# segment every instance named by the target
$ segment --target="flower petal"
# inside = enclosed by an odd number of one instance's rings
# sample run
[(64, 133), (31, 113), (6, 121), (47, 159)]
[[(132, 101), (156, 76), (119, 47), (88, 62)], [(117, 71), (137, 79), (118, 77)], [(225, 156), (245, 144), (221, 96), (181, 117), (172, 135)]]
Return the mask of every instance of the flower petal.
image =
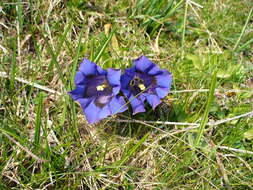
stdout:
[(159, 97), (160, 98), (165, 98), (163, 97), (167, 96), (168, 92), (169, 92), (169, 88), (163, 88), (157, 87), (155, 90), (157, 94)]
[(113, 94), (116, 95), (119, 93), (120, 89), (121, 81), (120, 83), (121, 75), (121, 70), (112, 69), (108, 69), (107, 72), (107, 78), (111, 86), (113, 86)]
[(133, 61), (135, 66), (137, 70), (144, 72), (147, 72), (152, 69), (155, 65), (155, 64), (150, 61), (147, 57), (143, 56), (142, 56), (138, 58)]
[(92, 62), (87, 59), (83, 59), (83, 60), (80, 65), (79, 69), (85, 76), (94, 75), (97, 73), (97, 66), (96, 64)]
[(75, 89), (69, 92), (68, 92), (74, 100), (76, 100), (83, 97), (83, 95), (85, 90), (86, 89), (82, 86), (77, 85)]
[(149, 93), (146, 97), (147, 100), (150, 105), (152, 106), (153, 110), (157, 107), (156, 106), (160, 104), (161, 102), (160, 98), (156, 95), (150, 94)]
[(172, 77), (171, 73), (166, 70), (162, 70), (163, 72), (162, 74), (156, 75), (156, 79), (157, 83), (158, 86), (166, 88), (170, 88), (172, 81)]
[(148, 71), (149, 76), (150, 75), (155, 75), (163, 73), (162, 72), (160, 68), (158, 68), (160, 67), (156, 65), (152, 68), (150, 68), (152, 69)]
[(108, 72), (100, 67), (101, 66), (96, 65), (96, 67), (98, 74), (102, 75), (106, 75), (107, 73)]
[(129, 84), (130, 82), (133, 78), (133, 76), (129, 76), (129, 75), (125, 73), (125, 75), (124, 73), (121, 77), (121, 87), (122, 89), (126, 89), (129, 88)]
[(125, 69), (125, 74), (126, 74), (131, 77), (134, 77), (135, 76), (135, 72), (136, 72), (135, 66), (133, 66), (133, 67)]
[(117, 95), (118, 94), (120, 90), (120, 86), (116, 86), (112, 88), (112, 91), (114, 95)]
[(77, 101), (80, 103), (81, 107), (85, 108), (86, 107), (92, 102), (94, 98), (79, 98)]
[(110, 115), (111, 115), (111, 113), (110, 109), (108, 105), (104, 106), (100, 111), (99, 114), (99, 118), (100, 120), (105, 118)]
[(117, 97), (113, 97), (113, 98), (109, 104), (109, 105), (112, 115), (126, 111), (129, 108), (126, 105), (126, 103), (123, 97), (121, 96)]
[(83, 73), (79, 71), (78, 71), (75, 76), (74, 83), (77, 85), (84, 85), (85, 79), (85, 77)]
[(133, 115), (138, 113), (140, 112), (144, 112), (146, 111), (144, 105), (143, 101), (142, 101), (138, 98), (137, 98), (132, 95), (133, 96), (130, 96), (129, 100), (132, 108), (133, 110)]
[(101, 95), (97, 95), (97, 97), (96, 97), (94, 102), (96, 106), (100, 107), (101, 108), (102, 108), (111, 101), (112, 95), (110, 94), (99, 94)]
[(121, 71), (122, 70), (114, 69), (108, 69), (107, 72), (107, 78), (110, 84), (113, 85), (120, 85)]
[(86, 107), (84, 107), (82, 106), (84, 114), (85, 114), (87, 121), (91, 124), (99, 121), (100, 120), (99, 116), (99, 112), (102, 110), (94, 104), (94, 101), (93, 101)]

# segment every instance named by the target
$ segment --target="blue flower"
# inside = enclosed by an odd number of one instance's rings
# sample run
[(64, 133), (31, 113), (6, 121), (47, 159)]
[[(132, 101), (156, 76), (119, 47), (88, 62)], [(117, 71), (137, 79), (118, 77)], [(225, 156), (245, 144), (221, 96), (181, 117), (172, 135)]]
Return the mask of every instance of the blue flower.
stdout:
[(128, 69), (127, 68), (121, 78), (121, 89), (124, 94), (129, 100), (133, 110), (133, 114), (141, 112), (145, 112), (144, 104), (145, 100), (151, 105), (153, 109), (161, 103), (161, 98), (164, 98), (168, 93), (170, 89), (172, 81), (172, 74), (166, 70), (160, 69), (157, 65), (153, 63), (145, 56), (142, 56), (135, 60), (134, 61), (134, 66)]
[(94, 123), (98, 121), (111, 115), (125, 111), (127, 109), (125, 101), (123, 97), (118, 96), (121, 86), (120, 80), (121, 74), (121, 70), (112, 69), (104, 70), (100, 67), (94, 63), (86, 59), (80, 64), (79, 70), (76, 74), (74, 82), (75, 82), (76, 87), (73, 91), (69, 92), (69, 93), (73, 99), (80, 103), (87, 120), (90, 123)]

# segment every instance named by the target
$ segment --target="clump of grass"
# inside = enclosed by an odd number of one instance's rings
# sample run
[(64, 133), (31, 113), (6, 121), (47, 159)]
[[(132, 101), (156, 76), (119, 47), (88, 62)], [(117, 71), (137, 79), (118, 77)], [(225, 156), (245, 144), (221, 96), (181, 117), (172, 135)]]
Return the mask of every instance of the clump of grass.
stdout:
[[(112, 0), (87, 2), (83, 1), (24, 1), (14, 0), (0, 2), (1, 11), (0, 32), (0, 174), (0, 189), (175, 189), (251, 189), (253, 185), (252, 178), (252, 153), (246, 150), (252, 150), (252, 117), (243, 117), (215, 126), (205, 126), (207, 121), (212, 122), (252, 111), (252, 77), (250, 25), (252, 15), (249, 1), (211, 1), (205, 2), (165, 0), (116, 1)], [(80, 107), (71, 100), (66, 91), (73, 89), (73, 79), (79, 63), (83, 57), (93, 60), (103, 67), (125, 68), (129, 66), (132, 59), (144, 54), (173, 73), (174, 81), (172, 90), (209, 89), (212, 82), (212, 72), (217, 71), (216, 89), (212, 86), (209, 100), (207, 91), (194, 91), (182, 93), (171, 93), (155, 111), (149, 110), (145, 113), (133, 116), (128, 112), (105, 120), (95, 125), (88, 125), (83, 116)], [(160, 124), (156, 121), (166, 121), (197, 123), (202, 122), (201, 128)], [(40, 86), (46, 87), (61, 93), (55, 94)], [(130, 120), (122, 124), (118, 119)], [(155, 121), (151, 125), (144, 121)], [(131, 119), (139, 120), (132, 124)]]

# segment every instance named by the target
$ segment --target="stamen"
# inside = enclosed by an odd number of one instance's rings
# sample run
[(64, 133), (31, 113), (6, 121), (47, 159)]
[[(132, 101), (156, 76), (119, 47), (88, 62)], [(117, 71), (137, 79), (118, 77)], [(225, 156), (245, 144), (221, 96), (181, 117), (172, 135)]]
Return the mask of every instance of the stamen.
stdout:
[(140, 91), (144, 91), (146, 88), (144, 84), (139, 84), (138, 87), (142, 90)]
[(137, 87), (142, 91), (146, 90), (146, 88), (144, 84), (144, 81), (138, 77), (136, 75), (130, 82), (130, 86), (135, 87)]
[(130, 86), (135, 86), (135, 80), (134, 79), (130, 81)]
[(141, 83), (142, 85), (143, 81), (143, 80), (138, 77), (135, 76), (130, 82), (130, 86), (136, 86), (137, 84), (137, 86)]
[(105, 86), (107, 85), (104, 84), (100, 85), (96, 87), (97, 91), (102, 91), (107, 87)]

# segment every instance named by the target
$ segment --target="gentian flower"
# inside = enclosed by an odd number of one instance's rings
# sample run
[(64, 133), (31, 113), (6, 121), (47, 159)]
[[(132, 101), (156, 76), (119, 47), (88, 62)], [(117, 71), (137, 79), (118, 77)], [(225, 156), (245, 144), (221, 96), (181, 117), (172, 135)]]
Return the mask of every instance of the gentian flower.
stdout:
[(135, 60), (134, 59), (134, 64), (132, 68), (126, 69), (124, 73), (121, 78), (121, 89), (124, 94), (129, 100), (133, 110), (133, 114), (140, 112), (145, 112), (144, 101), (147, 100), (154, 110), (161, 102), (161, 98), (164, 98), (168, 93), (170, 89), (172, 81), (172, 74), (166, 70), (160, 69), (157, 65), (152, 62), (145, 56), (142, 56)]
[(74, 82), (75, 82), (76, 87), (73, 91), (69, 92), (69, 93), (73, 99), (80, 103), (87, 120), (90, 123), (94, 123), (98, 121), (111, 115), (125, 111), (127, 109), (125, 101), (123, 97), (118, 96), (121, 86), (120, 82), (121, 72), (120, 70), (112, 69), (104, 70), (99, 66), (92, 62), (86, 59), (80, 64), (79, 70), (76, 74)]

